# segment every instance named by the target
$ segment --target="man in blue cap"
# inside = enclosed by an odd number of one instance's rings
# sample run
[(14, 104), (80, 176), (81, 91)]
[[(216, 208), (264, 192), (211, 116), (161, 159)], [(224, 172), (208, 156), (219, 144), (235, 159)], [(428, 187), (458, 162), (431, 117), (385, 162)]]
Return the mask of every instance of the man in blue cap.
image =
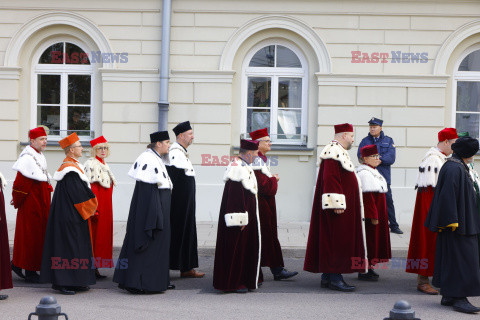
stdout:
[(357, 155), (360, 159), (360, 149), (364, 146), (374, 144), (377, 146), (380, 156), (381, 163), (377, 168), (386, 180), (387, 181), (388, 191), (386, 194), (387, 206), (390, 229), (392, 233), (403, 234), (403, 231), (401, 231), (395, 217), (395, 211), (391, 189), (391, 166), (395, 161), (396, 154), (395, 147), (393, 140), (391, 137), (385, 135), (382, 130), (383, 120), (373, 117), (369, 120), (369, 133), (367, 137), (363, 138), (359, 146)]

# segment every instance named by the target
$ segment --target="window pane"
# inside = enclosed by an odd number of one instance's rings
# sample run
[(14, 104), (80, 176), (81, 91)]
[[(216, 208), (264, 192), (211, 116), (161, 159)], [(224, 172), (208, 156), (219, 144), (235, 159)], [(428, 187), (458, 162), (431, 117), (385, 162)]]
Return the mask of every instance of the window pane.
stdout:
[(90, 64), (87, 53), (86, 53), (79, 47), (71, 43), (66, 43), (66, 48), (65, 63), (68, 64)]
[(278, 108), (302, 108), (302, 79), (296, 78), (279, 78), (278, 99)]
[(68, 104), (90, 104), (91, 98), (91, 75), (68, 75)]
[(460, 65), (458, 70), (461, 71), (480, 71), (480, 50), (478, 50), (473, 52), (468, 55), (464, 59)]
[(80, 107), (74, 106), (76, 107), (68, 106), (68, 134), (75, 132), (80, 136), (90, 136), (90, 107)]
[(50, 130), (49, 135), (60, 135), (60, 106), (37, 106), (37, 126), (42, 125), (47, 126)]
[(479, 122), (480, 116), (479, 114), (457, 113), (456, 118), (456, 128), (458, 132), (469, 132), (470, 136), (474, 137), (475, 138), (479, 138)]
[(480, 112), (480, 103), (479, 99), (480, 91), (480, 82), (476, 82), (458, 81), (457, 84), (457, 111), (469, 111)]
[(300, 61), (296, 54), (291, 50), (283, 46), (279, 45), (277, 47), (277, 62), (276, 66), (278, 67), (297, 68), (302, 68), (301, 62)]
[(277, 136), (278, 139), (301, 139), (301, 110), (278, 110)]
[(249, 66), (252, 67), (274, 67), (275, 65), (275, 47), (274, 45), (270, 45), (263, 48), (256, 52), (252, 59), (251, 60)]
[(248, 78), (248, 96), (247, 107), (254, 107), (269, 108), (271, 105), (271, 78)]
[(270, 132), (270, 110), (266, 109), (247, 109), (247, 132), (250, 132), (267, 127), (269, 132)]
[(61, 42), (53, 45), (46, 49), (41, 56), (39, 60), (39, 64), (63, 64), (63, 52), (64, 44)]
[(60, 75), (38, 75), (37, 94), (37, 103), (44, 104), (60, 104)]

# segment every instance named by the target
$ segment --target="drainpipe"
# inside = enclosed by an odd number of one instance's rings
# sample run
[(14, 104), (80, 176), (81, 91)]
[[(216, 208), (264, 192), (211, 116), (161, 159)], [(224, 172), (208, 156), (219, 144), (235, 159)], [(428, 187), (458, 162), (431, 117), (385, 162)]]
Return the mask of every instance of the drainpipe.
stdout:
[(162, 13), (162, 28), (161, 51), (160, 81), (160, 89), (158, 105), (159, 112), (158, 125), (158, 130), (163, 131), (167, 130), (169, 104), (168, 99), (169, 77), (169, 69), (170, 47), (171, 14), (171, 0), (163, 0)]

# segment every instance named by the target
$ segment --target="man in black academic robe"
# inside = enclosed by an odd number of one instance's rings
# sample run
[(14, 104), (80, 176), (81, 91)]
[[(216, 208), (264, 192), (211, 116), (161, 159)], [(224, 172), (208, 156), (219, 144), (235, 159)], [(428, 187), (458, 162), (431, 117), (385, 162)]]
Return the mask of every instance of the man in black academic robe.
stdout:
[(167, 164), (167, 171), (173, 183), (172, 198), (170, 215), (171, 221), (170, 267), (171, 270), (180, 270), (182, 278), (200, 278), (206, 274), (193, 269), (198, 267), (198, 257), (197, 242), (196, 219), (195, 215), (196, 207), (196, 195), (195, 172), (192, 164), (188, 157), (187, 149), (192, 143), (194, 138), (192, 128), (188, 120), (177, 125), (173, 130), (176, 136), (176, 141), (171, 145), (169, 153), (169, 164)]
[(42, 259), (40, 281), (52, 283), (52, 288), (59, 291), (63, 294), (73, 294), (77, 291), (88, 291), (88, 286), (96, 283), (95, 272), (92, 266), (92, 247), (89, 222), (89, 218), (95, 213), (97, 206), (97, 200), (89, 185), (88, 179), (84, 173), (83, 167), (77, 160), (82, 154), (82, 148), (77, 136), (74, 132), (73, 134), (60, 141), (60, 144), (65, 151), (66, 156), (60, 168), (55, 173), (53, 177), (57, 182), (50, 210), (47, 226)]
[(158, 293), (174, 288), (169, 281), (170, 218), (170, 205), (172, 184), (165, 167), (163, 160), (167, 155), (170, 144), (167, 131), (150, 134), (152, 142), (147, 150), (139, 156), (129, 171), (129, 176), (135, 179), (136, 183), (128, 217), (126, 233), (114, 275), (113, 281), (119, 284), (120, 288), (135, 294)]
[(425, 224), (430, 231), (438, 233), (436, 245), (435, 262), (432, 285), (440, 288), (440, 292), (442, 296), (441, 304), (447, 306), (453, 306), (454, 310), (466, 313), (472, 313), (480, 311), (480, 309), (470, 304), (467, 299), (468, 296), (480, 296), (480, 270), (478, 237), (480, 233), (479, 199), (478, 194), (478, 181), (473, 171), (467, 164), (472, 161), (474, 156), (479, 149), (478, 140), (468, 137), (461, 137), (452, 146), (453, 154), (441, 168), (435, 192)]

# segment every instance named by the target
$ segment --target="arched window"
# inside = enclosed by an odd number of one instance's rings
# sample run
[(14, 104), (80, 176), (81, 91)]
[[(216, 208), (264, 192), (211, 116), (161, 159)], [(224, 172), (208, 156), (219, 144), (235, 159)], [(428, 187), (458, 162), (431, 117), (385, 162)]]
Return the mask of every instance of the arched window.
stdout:
[(308, 68), (306, 60), (299, 50), (288, 42), (277, 41), (273, 42), (263, 42), (254, 47), (246, 57), (243, 68), (242, 103), (242, 132), (246, 133), (266, 127), (268, 128), (272, 142), (278, 144), (284, 144), (305, 145), (307, 134), (307, 110)]
[(464, 52), (456, 65), (454, 77), (456, 94), (452, 95), (456, 98), (455, 121), (455, 125), (458, 132), (468, 132), (472, 137), (479, 138), (480, 124), (480, 45), (477, 45)]
[(32, 96), (33, 104), (32, 120), (34, 126), (43, 125), (49, 128), (49, 137), (55, 140), (60, 139), (72, 133), (76, 132), (82, 140), (88, 140), (94, 136), (93, 119), (93, 72), (93, 68), (88, 55), (82, 44), (69, 41), (62, 41), (44, 45), (34, 58), (32, 85)]

